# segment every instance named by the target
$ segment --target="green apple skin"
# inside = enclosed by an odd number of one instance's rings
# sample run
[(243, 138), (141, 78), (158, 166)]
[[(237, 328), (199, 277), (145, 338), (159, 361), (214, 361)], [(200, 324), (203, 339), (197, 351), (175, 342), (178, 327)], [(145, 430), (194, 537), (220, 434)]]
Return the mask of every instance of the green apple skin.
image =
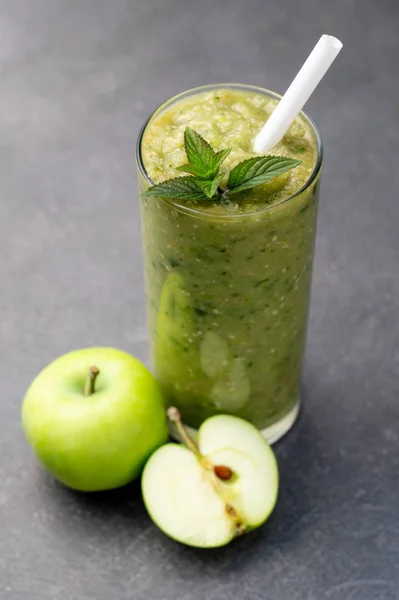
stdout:
[[(71, 352), (58, 358), (39, 373), (30, 386), (24, 399), (22, 410), (22, 424), (25, 435), (42, 465), (58, 480), (67, 486), (80, 491), (98, 491), (112, 489), (125, 485), (140, 474), (148, 457), (167, 440), (167, 427), (163, 395), (157, 381), (144, 365), (128, 353), (112, 348), (95, 347)], [(92, 396), (84, 396), (83, 391), (91, 365), (98, 367), (99, 371)]]

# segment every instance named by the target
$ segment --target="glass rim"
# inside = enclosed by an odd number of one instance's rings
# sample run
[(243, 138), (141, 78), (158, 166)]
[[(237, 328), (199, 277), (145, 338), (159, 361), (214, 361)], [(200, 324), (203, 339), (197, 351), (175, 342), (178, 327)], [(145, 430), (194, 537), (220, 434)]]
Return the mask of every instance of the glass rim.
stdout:
[[(218, 214), (193, 207), (186, 206), (173, 199), (157, 198), (179, 211), (196, 217), (227, 221), (241, 219), (249, 217), (255, 217), (278, 208), (294, 199), (306, 191), (319, 175), (322, 166), (324, 149), (321, 135), (315, 123), (305, 112), (301, 111), (298, 115), (304, 118), (311, 127), (317, 143), (317, 159), (313, 170), (309, 177), (301, 188), (294, 194), (286, 198), (275, 204), (263, 207), (261, 210), (257, 211), (229, 214)], [(145, 168), (141, 150), (143, 137), (147, 127), (152, 120), (165, 109), (185, 97), (197, 94), (202, 92), (226, 88), (234, 89), (251, 90), (276, 99), (280, 100), (283, 96), (269, 89), (248, 84), (232, 83), (216, 83), (196, 87), (183, 91), (160, 104), (150, 115), (146, 120), (141, 128), (137, 139), (136, 148), (136, 161), (139, 172), (150, 186), (154, 185)]]

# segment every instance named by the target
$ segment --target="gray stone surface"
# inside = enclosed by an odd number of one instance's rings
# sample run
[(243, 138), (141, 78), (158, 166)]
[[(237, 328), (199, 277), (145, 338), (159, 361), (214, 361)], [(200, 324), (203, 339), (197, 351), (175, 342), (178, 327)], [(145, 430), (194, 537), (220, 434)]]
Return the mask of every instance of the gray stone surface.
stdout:
[[(288, 600), (393, 600), (399, 598), (399, 381), (399, 254), (398, 81), (397, 76), (399, 7), (396, 0), (269, 0), (0, 0), (1, 79), (0, 106), (0, 349), (0, 596), (1, 600), (225, 600), (230, 598)], [(133, 152), (138, 129), (151, 109), (168, 96), (197, 84), (232, 80), (262, 85), (283, 92), (320, 33), (332, 32), (345, 42), (344, 52), (306, 108), (322, 129), (326, 148), (309, 339), (304, 382), (304, 411), (296, 428), (276, 449), (281, 470), (281, 498), (271, 521), (259, 531), (222, 550), (206, 552), (181, 547), (161, 535), (146, 517), (136, 485), (115, 493), (86, 496), (67, 491), (46, 476), (36, 464), (21, 432), (19, 414), (23, 394), (33, 376), (53, 357), (71, 349), (95, 344), (116, 345), (146, 359), (139, 220)]]

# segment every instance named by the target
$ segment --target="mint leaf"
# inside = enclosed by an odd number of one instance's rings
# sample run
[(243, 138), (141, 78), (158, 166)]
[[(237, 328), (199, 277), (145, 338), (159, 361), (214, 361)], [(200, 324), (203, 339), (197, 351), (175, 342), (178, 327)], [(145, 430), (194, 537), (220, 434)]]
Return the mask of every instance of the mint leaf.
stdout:
[(180, 177), (166, 181), (151, 187), (145, 192), (140, 195), (146, 197), (154, 197), (178, 199), (193, 200), (203, 200), (207, 199), (207, 195), (198, 187), (195, 177)]
[(208, 142), (199, 134), (187, 126), (184, 135), (184, 142), (188, 163), (176, 168), (177, 170), (190, 173), (199, 178), (204, 179), (209, 179), (217, 175), (220, 166), (232, 149), (230, 148), (216, 152), (212, 148)]
[(223, 150), (222, 150), (214, 154), (213, 161), (213, 165), (214, 171), (218, 171), (221, 165), (230, 153), (232, 150), (232, 148), (228, 148)]
[(302, 161), (285, 157), (271, 156), (264, 156), (251, 158), (244, 161), (235, 166), (230, 173), (228, 178), (227, 187), (230, 194), (239, 192), (256, 186), (282, 174), (291, 169), (299, 165)]
[(196, 183), (198, 186), (205, 194), (209, 198), (213, 198), (221, 181), (223, 177), (223, 174), (218, 174), (214, 179), (210, 180), (206, 180), (196, 179)]
[(176, 170), (192, 174), (198, 176), (197, 168), (193, 165), (191, 165), (187, 163), (188, 164), (181, 165), (183, 166), (176, 167)]
[(224, 161), (231, 152), (232, 148), (229, 148), (213, 154), (212, 158), (209, 158), (209, 162), (205, 169), (203, 164), (199, 165), (199, 167), (197, 163), (193, 164), (188, 163), (178, 167), (176, 167), (176, 170), (193, 174), (194, 175), (199, 178), (208, 179), (216, 175), (217, 175), (219, 168)]
[(184, 135), (184, 142), (187, 158), (191, 168), (191, 172), (200, 177), (204, 177), (205, 178), (212, 174), (214, 170), (214, 157), (215, 153), (210, 145), (200, 134), (188, 127), (186, 127)]

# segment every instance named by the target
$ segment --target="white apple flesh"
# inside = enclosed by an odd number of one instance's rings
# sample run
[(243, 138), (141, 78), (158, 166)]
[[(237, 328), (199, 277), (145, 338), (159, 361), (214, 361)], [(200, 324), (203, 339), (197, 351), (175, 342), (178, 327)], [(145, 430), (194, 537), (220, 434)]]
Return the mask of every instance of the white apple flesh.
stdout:
[[(158, 449), (147, 462), (142, 479), (142, 489), (144, 501), (151, 518), (162, 531), (179, 542), (192, 546), (208, 548), (225, 545), (238, 535), (258, 527), (265, 522), (275, 506), (278, 490), (278, 467), (273, 451), (255, 427), (242, 419), (226, 415), (220, 415), (209, 418), (200, 427), (197, 440), (198, 448), (188, 448), (183, 445), (168, 444)], [(232, 476), (225, 481), (215, 474), (215, 467), (225, 467), (222, 473), (231, 470)]]

